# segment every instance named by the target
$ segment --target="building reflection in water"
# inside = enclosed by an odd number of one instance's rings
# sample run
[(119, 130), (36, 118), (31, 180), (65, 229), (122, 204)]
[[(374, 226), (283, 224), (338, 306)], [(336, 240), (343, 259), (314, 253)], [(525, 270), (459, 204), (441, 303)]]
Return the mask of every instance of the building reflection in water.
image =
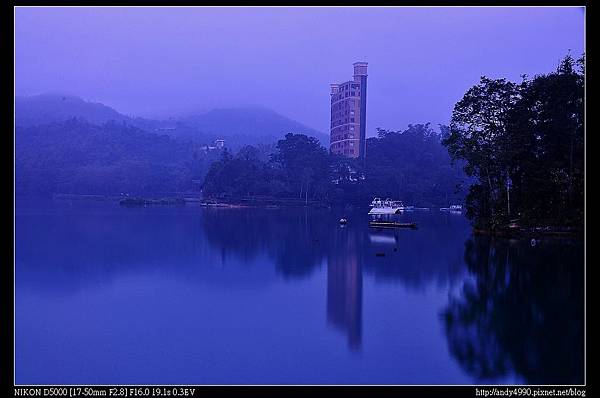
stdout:
[(333, 248), (336, 249), (328, 254), (327, 285), (327, 319), (329, 324), (347, 334), (348, 345), (351, 350), (359, 350), (362, 342), (362, 269), (359, 255), (358, 240), (356, 232), (343, 227), (335, 232)]

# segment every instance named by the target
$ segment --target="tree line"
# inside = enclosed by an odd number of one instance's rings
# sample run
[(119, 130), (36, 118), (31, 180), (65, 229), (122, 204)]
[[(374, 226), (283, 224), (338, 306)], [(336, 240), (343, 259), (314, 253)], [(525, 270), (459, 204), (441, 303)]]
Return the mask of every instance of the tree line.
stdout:
[(261, 158), (261, 150), (252, 146), (245, 146), (234, 155), (228, 151), (223, 153), (221, 159), (213, 163), (206, 176), (203, 187), (203, 196), (211, 198), (231, 198), (236, 199), (262, 196), (321, 202), (328, 204), (349, 205), (367, 205), (375, 196), (401, 199), (407, 203), (424, 206), (444, 205), (461, 201), (464, 196), (467, 179), (460, 166), (452, 164), (448, 153), (441, 144), (441, 136), (427, 124), (408, 125), (406, 130), (398, 131), (378, 129), (378, 136), (367, 139), (366, 159), (352, 159), (332, 154), (315, 139), (302, 134), (288, 134), (279, 141), (270, 156)]

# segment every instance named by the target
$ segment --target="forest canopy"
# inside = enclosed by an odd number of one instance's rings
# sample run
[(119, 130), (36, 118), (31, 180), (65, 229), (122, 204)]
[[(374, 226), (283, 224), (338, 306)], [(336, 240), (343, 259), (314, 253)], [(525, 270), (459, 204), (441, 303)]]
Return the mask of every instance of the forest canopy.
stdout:
[(397, 131), (378, 129), (378, 136), (367, 139), (366, 160), (347, 158), (331, 154), (315, 139), (301, 134), (289, 134), (278, 142), (274, 152), (268, 160), (260, 160), (254, 147), (248, 146), (239, 151), (235, 156), (226, 151), (218, 162), (213, 163), (206, 177), (203, 189), (204, 196), (219, 198), (240, 198), (256, 196), (271, 196), (283, 198), (293, 198), (335, 204), (367, 205), (375, 196), (396, 198), (411, 204), (425, 206), (444, 205), (451, 202), (460, 202), (465, 193), (466, 176), (458, 165), (452, 165), (448, 153), (442, 145), (440, 135), (427, 124), (408, 125), (405, 131)]

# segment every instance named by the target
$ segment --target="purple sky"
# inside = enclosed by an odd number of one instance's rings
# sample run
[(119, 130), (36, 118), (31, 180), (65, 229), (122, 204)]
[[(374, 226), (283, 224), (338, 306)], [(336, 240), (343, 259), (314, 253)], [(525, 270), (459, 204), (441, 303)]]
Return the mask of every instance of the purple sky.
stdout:
[(255, 105), (267, 107), (324, 132), (329, 130), (329, 83), (351, 80), (353, 62), (366, 60), (369, 64), (367, 131), (371, 136), (377, 127), (400, 129), (411, 123), (448, 123), (454, 103), (483, 75), (520, 81), (520, 75), (552, 72), (568, 50), (577, 58), (584, 50), (584, 12), (582, 8), (473, 8), (463, 7), (441, 8), (149, 8), (16, 8), (15, 13), (16, 95), (31, 95), (46, 92), (60, 92), (107, 104), (124, 113), (148, 117), (162, 117), (211, 108)]

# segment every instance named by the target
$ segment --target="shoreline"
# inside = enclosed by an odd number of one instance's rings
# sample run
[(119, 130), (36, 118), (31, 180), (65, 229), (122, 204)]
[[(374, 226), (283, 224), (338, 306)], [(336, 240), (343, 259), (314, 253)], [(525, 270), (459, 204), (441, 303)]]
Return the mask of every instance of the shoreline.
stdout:
[[(179, 196), (129, 197), (110, 195), (82, 194), (56, 194), (52, 195), (52, 200), (85, 200), (118, 202), (122, 206), (126, 207), (147, 206), (165, 206), (184, 205), (192, 203), (205, 208), (227, 209), (256, 208), (274, 209), (307, 207), (311, 208), (330, 209), (344, 206), (320, 202), (312, 200), (308, 201), (297, 198), (254, 197), (241, 199), (233, 199), (192, 197), (189, 193)], [(546, 238), (584, 238), (584, 229), (580, 228), (560, 226), (539, 226), (517, 227), (504, 226), (499, 228), (481, 228), (473, 227), (472, 231), (474, 235), (513, 239)], [(362, 206), (347, 205), (351, 208), (358, 209)], [(431, 211), (437, 207), (430, 207)]]
[(538, 226), (534, 227), (511, 228), (491, 229), (473, 228), (473, 235), (487, 235), (493, 237), (518, 239), (539, 238), (576, 238), (583, 239), (584, 235), (584, 230), (582, 229), (569, 227), (543, 226)]

